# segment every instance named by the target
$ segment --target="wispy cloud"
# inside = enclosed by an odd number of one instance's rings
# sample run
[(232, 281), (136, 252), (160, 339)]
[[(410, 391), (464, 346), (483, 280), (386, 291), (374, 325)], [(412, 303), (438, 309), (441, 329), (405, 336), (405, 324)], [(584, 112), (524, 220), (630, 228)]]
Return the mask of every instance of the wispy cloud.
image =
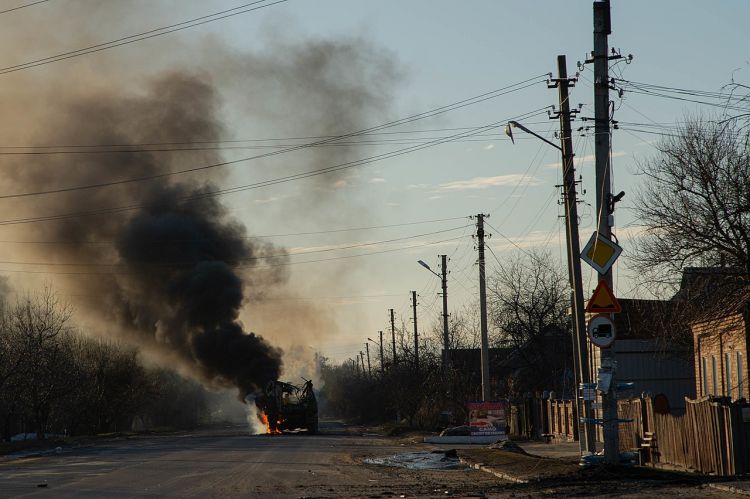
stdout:
[[(574, 161), (576, 167), (581, 167), (594, 163), (595, 157), (592, 153), (591, 155), (575, 156)], [(543, 166), (548, 169), (560, 169), (562, 165), (560, 161), (556, 161), (558, 162), (548, 163)], [(616, 151), (612, 153), (612, 157), (621, 157), (626, 155), (626, 151)]]
[(380, 177), (374, 177), (369, 180), (368, 183), (374, 184), (377, 183), (385, 183), (386, 181), (384, 178)]
[(531, 176), (519, 174), (510, 174), (490, 177), (475, 177), (471, 179), (448, 182), (439, 185), (439, 189), (449, 191), (465, 190), (484, 189), (492, 187), (512, 186), (524, 182), (530, 185), (539, 185), (543, 181)]
[(491, 150), (495, 148), (495, 145), (493, 144), (489, 144), (484, 147), (484, 150)]

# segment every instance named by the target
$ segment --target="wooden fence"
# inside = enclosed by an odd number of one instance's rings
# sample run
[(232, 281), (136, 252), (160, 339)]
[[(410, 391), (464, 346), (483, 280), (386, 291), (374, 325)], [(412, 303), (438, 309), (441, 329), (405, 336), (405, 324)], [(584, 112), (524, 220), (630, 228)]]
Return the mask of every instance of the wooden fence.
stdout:
[(547, 418), (546, 433), (553, 436), (557, 441), (572, 441), (578, 439), (578, 428), (575, 405), (573, 400), (546, 400), (547, 410)]
[(640, 450), (644, 462), (655, 466), (668, 465), (709, 474), (728, 476), (750, 472), (750, 404), (732, 404), (728, 399), (716, 399), (686, 400), (686, 412), (682, 416), (655, 413), (652, 399), (644, 398), (618, 401), (618, 416), (623, 419), (633, 419), (632, 423), (621, 423), (619, 430), (621, 450)]

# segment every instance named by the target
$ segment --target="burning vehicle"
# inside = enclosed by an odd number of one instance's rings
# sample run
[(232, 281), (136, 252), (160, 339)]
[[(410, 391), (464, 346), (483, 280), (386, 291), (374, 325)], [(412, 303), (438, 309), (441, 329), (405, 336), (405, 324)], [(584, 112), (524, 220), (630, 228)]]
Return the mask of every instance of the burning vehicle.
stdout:
[(266, 427), (268, 434), (279, 434), (285, 430), (306, 429), (309, 434), (318, 433), (318, 411), (317, 400), (313, 390), (312, 380), (306, 380), (302, 387), (278, 380), (269, 382), (262, 394), (255, 397), (255, 403), (260, 411), (259, 416)]

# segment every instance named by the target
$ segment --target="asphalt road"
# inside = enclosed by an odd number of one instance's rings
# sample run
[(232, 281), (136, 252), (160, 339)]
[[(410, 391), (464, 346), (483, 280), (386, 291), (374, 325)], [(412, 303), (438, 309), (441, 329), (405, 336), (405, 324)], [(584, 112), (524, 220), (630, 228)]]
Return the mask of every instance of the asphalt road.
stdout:
[(427, 497), (465, 496), (481, 497), (484, 493), (501, 492), (504, 483), (486, 473), (471, 470), (455, 471), (416, 471), (362, 464), (362, 458), (369, 456), (380, 456), (416, 450), (427, 450), (428, 446), (377, 436), (356, 436), (343, 434), (258, 436), (245, 435), (238, 428), (181, 435), (140, 437), (102, 442), (86, 448), (64, 449), (60, 454), (7, 461), (0, 464), (0, 497), (97, 497)]

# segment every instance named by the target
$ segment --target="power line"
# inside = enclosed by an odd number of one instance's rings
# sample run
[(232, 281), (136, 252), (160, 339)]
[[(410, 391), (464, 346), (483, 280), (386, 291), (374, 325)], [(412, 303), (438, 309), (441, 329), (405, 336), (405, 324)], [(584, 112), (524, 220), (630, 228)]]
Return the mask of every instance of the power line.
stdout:
[[(397, 223), (395, 224), (366, 226), (360, 227), (352, 227), (303, 232), (245, 236), (241, 239), (249, 240), (261, 238), (269, 238), (324, 234), (371, 230), (401, 227), (424, 224), (460, 220), (467, 217), (451, 217), (447, 218)], [(33, 244), (52, 245), (56, 244), (65, 245), (111, 245), (115, 244), (115, 240), (99, 240), (93, 241), (77, 240), (56, 240), (38, 241), (28, 240), (24, 241), (14, 240), (0, 240), (0, 244)], [(169, 243), (184, 243), (200, 241), (205, 239), (187, 239), (183, 240), (173, 240)]]
[[(516, 91), (535, 85), (539, 81), (529, 82), (539, 78), (538, 76), (509, 86), (411, 116), (365, 129), (309, 143), (302, 144), (258, 155), (180, 170), (124, 179), (85, 185), (79, 185), (39, 191), (0, 195), (0, 199), (9, 199), (27, 197), (94, 189), (158, 179), (189, 173), (193, 173), (254, 160), (261, 159), (333, 142), (365, 133), (391, 127), (434, 116)], [(481, 126), (469, 131), (456, 134), (412, 147), (416, 150), (460, 138), (466, 137), (489, 130), (503, 122), (497, 122), (490, 125)], [(523, 114), (516, 118), (527, 116), (531, 113), (538, 113), (543, 107), (532, 112)], [(349, 163), (345, 163), (327, 168), (337, 168)], [(514, 87), (519, 87), (512, 90), (506, 90)], [(399, 151), (411, 149), (406, 148)]]
[(21, 5), (16, 7), (3, 10), (0, 11), (0, 14), (3, 14), (19, 10), (36, 5), (50, 1), (51, 0), (39, 0), (27, 4)]
[[(426, 236), (450, 232), (465, 228), (466, 225), (432, 232), (378, 241), (362, 243), (358, 243), (345, 246), (318, 249), (293, 253), (288, 252), (242, 258), (235, 261), (246, 262), (264, 260), (294, 256), (345, 250), (391, 243)], [(180, 262), (163, 262), (131, 264), (115, 263), (99, 263), (51, 262), (0, 261), (0, 264), (42, 266), (102, 267), (126, 267), (136, 265), (140, 266), (155, 267), (191, 266), (196, 264), (195, 260)], [(169, 244), (168, 240), (162, 244)]]
[[(257, 270), (263, 270), (278, 267), (289, 266), (303, 264), (327, 262), (339, 260), (356, 258), (380, 254), (407, 250), (419, 247), (431, 246), (457, 240), (466, 236), (462, 235), (457, 237), (405, 246), (400, 248), (395, 248), (351, 255), (347, 255), (329, 258), (291, 262), (283, 262), (270, 264), (266, 264), (262, 266), (251, 266)], [(61, 271), (49, 271), (10, 269), (0, 269), (0, 272), (11, 273), (39, 274), (52, 275), (75, 275), (90, 276), (113, 275), (132, 275), (132, 272), (119, 272), (115, 271), (103, 272)], [(250, 266), (237, 266), (241, 268)]]
[[(181, 198), (182, 201), (191, 201), (250, 190), (288, 182), (330, 173), (368, 164), (399, 156), (444, 143), (449, 142), (453, 139), (459, 137), (469, 136), (473, 133), (480, 133), (485, 130), (506, 122), (508, 120), (502, 120), (482, 127), (471, 133), (466, 132), (423, 145), (409, 147), (370, 157), (318, 169), (308, 172), (304, 172), (259, 182), (212, 191), (207, 191), (194, 195)], [(145, 205), (138, 204), (126, 206), (105, 208), (101, 209), (57, 215), (1, 220), (0, 225), (14, 225), (47, 221), (52, 221), (104, 214), (113, 214), (140, 208)], [(21, 197), (26, 195), (7, 195), (0, 198)], [(80, 188), (58, 190), (58, 192), (80, 190)], [(539, 113), (540, 109), (525, 114)]]
[(216, 21), (268, 7), (288, 1), (289, 0), (279, 0), (269, 3), (263, 3), (268, 0), (259, 0), (222, 11), (181, 22), (113, 40), (71, 51), (19, 64), (0, 68), (0, 74), (6, 74), (77, 57), (101, 51), (172, 33)]

